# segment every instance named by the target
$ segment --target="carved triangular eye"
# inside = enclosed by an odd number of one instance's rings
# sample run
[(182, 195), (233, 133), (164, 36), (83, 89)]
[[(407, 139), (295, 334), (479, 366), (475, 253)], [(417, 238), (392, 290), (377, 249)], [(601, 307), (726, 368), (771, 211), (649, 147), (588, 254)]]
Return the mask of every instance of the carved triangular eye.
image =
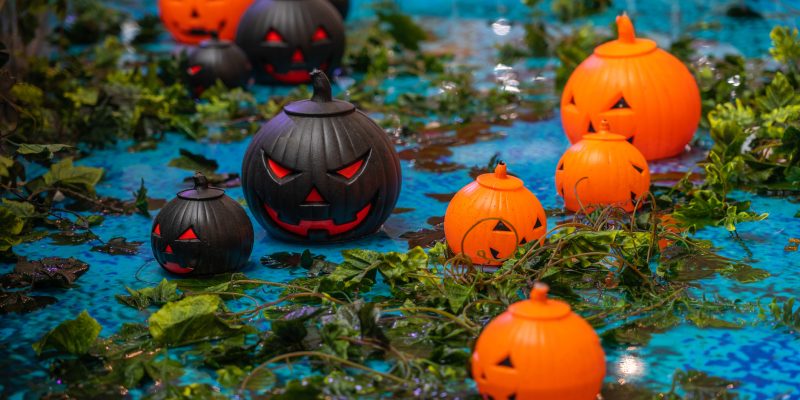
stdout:
[(643, 168), (632, 163), (631, 162), (632, 167), (640, 174), (642, 174), (644, 170)]
[(520, 242), (520, 245), (526, 244), (527, 242), (526, 238), (523, 237)]
[(634, 136), (632, 136), (628, 138), (627, 137), (626, 141), (632, 144), (633, 144), (634, 138)]
[(192, 228), (190, 228), (185, 231), (179, 236), (178, 240), (197, 240), (198, 238)]
[(161, 235), (160, 224), (157, 224), (154, 229), (153, 232), (153, 234), (160, 236)]
[(514, 367), (512, 362), (510, 358), (510, 356), (507, 356), (496, 365), (501, 366), (512, 368)]
[(576, 105), (575, 99), (574, 95), (570, 97), (570, 99), (569, 104)]
[(516, 400), (516, 394), (511, 394), (506, 398), (509, 400)]
[(596, 131), (591, 121), (590, 120), (589, 125), (587, 131), (590, 133), (596, 133)]
[(494, 259), (498, 259), (499, 257), (499, 251), (493, 248), (489, 248), (491, 254)]
[(564, 164), (562, 161), (560, 164), (559, 162), (558, 169), (559, 170), (563, 171), (564, 169)]
[(501, 231), (510, 232), (511, 230), (508, 226), (501, 221), (498, 221), (498, 222), (493, 229), (493, 231)]
[(617, 109), (630, 108), (630, 107), (623, 96), (612, 106), (613, 109)]
[[(542, 227), (542, 224), (538, 216), (535, 222), (534, 229), (538, 229), (538, 228)], [(562, 197), (563, 195), (563, 187), (562, 189)]]
[(638, 197), (633, 191), (630, 192), (631, 200), (632, 204), (636, 205), (635, 204), (637, 203)]

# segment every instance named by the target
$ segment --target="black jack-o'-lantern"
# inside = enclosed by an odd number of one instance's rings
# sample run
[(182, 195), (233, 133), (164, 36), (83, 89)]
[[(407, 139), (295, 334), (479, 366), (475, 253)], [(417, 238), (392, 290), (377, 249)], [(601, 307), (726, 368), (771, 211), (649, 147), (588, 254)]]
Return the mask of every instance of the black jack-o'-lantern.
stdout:
[(258, 0), (246, 11), (241, 20), (237, 31), (236, 42), (249, 57), (253, 66), (256, 79), (259, 83), (302, 84), (310, 81), (309, 72), (317, 68), (329, 73), (338, 66), (344, 53), (345, 41), (345, 31), (342, 19), (337, 10), (326, 0)]
[(337, 9), (342, 17), (342, 19), (346, 19), (349, 12), (350, 2), (349, 0), (329, 0), (333, 6)]
[(244, 87), (249, 80), (251, 68), (248, 58), (241, 49), (232, 42), (218, 39), (213, 33), (212, 38), (203, 42), (189, 53), (187, 70), (190, 87), (194, 95), (198, 96), (207, 88), (211, 86), (218, 80), (222, 81), (228, 88)]
[(353, 239), (375, 232), (389, 216), (398, 198), (401, 184), (401, 173), (398, 156), (388, 136), (376, 123), (350, 103), (332, 99), (330, 83), (323, 72), (316, 70), (311, 73), (315, 92), (311, 99), (288, 104), (283, 111), (263, 125), (250, 144), (244, 157), (242, 171), (242, 185), (248, 205), (258, 221), (273, 236), (285, 240), (327, 242)]
[(194, 188), (182, 191), (160, 211), (154, 221), (151, 231), (151, 245), (155, 258), (162, 267), (172, 273), (183, 275), (205, 275), (232, 271), (243, 267), (248, 261), (253, 245), (254, 235), (252, 225), (241, 205), (226, 195), (223, 190), (209, 186), (206, 177), (199, 173), (194, 176)]

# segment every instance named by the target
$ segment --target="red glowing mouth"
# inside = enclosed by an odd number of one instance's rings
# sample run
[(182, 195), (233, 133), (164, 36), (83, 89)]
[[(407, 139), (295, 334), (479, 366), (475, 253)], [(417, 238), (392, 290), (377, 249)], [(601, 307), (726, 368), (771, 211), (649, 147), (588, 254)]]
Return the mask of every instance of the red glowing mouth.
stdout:
[(349, 231), (355, 228), (365, 220), (371, 209), (371, 204), (367, 204), (364, 208), (357, 212), (355, 220), (341, 224), (336, 224), (332, 219), (322, 220), (302, 220), (297, 224), (290, 224), (280, 220), (278, 217), (278, 212), (264, 203), (264, 207), (271, 219), (281, 228), (297, 235), (307, 237), (310, 230), (326, 230), (329, 236), (335, 236)]
[(185, 274), (189, 273), (194, 270), (192, 269), (194, 268), (185, 268), (181, 266), (177, 263), (171, 262), (166, 262), (163, 264), (164, 268), (173, 273), (180, 274)]
[[(304, 68), (298, 69), (292, 69), (284, 73), (277, 72), (272, 64), (265, 64), (264, 71), (277, 81), (289, 84), (301, 84), (311, 82), (310, 71)], [(327, 63), (323, 63), (320, 67), (321, 70), (327, 70)]]

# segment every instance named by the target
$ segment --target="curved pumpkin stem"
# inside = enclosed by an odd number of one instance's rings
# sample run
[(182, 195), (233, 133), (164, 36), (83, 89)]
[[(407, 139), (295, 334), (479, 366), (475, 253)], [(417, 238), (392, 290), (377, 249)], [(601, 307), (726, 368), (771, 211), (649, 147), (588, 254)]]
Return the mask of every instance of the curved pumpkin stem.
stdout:
[(196, 171), (195, 175), (193, 176), (194, 188), (197, 189), (206, 189), (209, 187), (209, 183), (207, 178), (199, 171)]
[(500, 161), (497, 165), (494, 171), (494, 174), (496, 178), (504, 179), (507, 178), (507, 167), (505, 163), (506, 162)]
[(635, 35), (635, 30), (631, 20), (624, 11), (623, 14), (616, 17), (616, 21), (618, 30), (618, 41), (626, 43), (634, 43), (636, 38)]
[(328, 102), (332, 101), (332, 91), (330, 81), (324, 72), (318, 69), (314, 69), (310, 74), (312, 78), (312, 83), (314, 91), (311, 100), (317, 102)]
[(547, 299), (547, 295), (549, 290), (549, 286), (545, 283), (536, 281), (530, 291), (530, 300), (538, 302), (545, 302)]

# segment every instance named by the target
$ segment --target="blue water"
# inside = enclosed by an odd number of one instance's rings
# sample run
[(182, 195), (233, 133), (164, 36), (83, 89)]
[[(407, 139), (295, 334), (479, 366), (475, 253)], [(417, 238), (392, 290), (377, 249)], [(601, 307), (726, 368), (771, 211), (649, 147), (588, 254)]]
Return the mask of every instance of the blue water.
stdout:
[[(62, 321), (88, 309), (104, 328), (100, 335), (109, 335), (127, 321), (144, 322), (149, 315), (118, 304), (113, 295), (124, 293), (124, 286), (140, 288), (170, 277), (154, 263), (148, 244), (151, 220), (138, 215), (107, 218), (95, 231), (105, 241), (118, 235), (146, 243), (134, 256), (114, 256), (88, 251), (95, 242), (76, 246), (55, 246), (47, 240), (16, 247), (17, 254), (35, 259), (47, 256), (76, 257), (90, 264), (91, 268), (70, 290), (46, 292), (58, 298), (58, 303), (27, 315), (0, 315), (0, 377), (0, 397), (21, 398), (28, 389), (41, 394), (42, 385), (57, 387), (47, 379), (48, 361), (38, 361), (29, 345)], [(647, 347), (608, 350), (608, 380), (642, 383), (653, 389), (668, 389), (675, 369), (696, 369), (742, 382), (736, 391), (747, 398), (800, 398), (800, 337), (797, 333), (748, 322), (739, 330), (705, 329), (683, 326), (655, 336)], [(217, 144), (191, 141), (172, 133), (154, 150), (135, 153), (126, 152), (131, 143), (124, 142), (80, 160), (78, 164), (102, 167), (106, 170), (105, 180), (97, 187), (100, 195), (129, 199), (144, 178), (150, 197), (171, 199), (182, 187), (190, 172), (166, 166), (182, 147), (218, 161), (220, 172), (239, 172), (241, 159), (248, 142)], [(764, 296), (790, 297), (800, 294), (800, 252), (784, 252), (789, 237), (800, 237), (800, 219), (793, 217), (800, 207), (785, 200), (737, 193), (739, 197), (753, 200), (753, 209), (771, 213), (766, 221), (740, 225), (740, 234), (752, 254), (751, 265), (769, 270), (772, 276), (754, 284), (739, 284), (724, 278), (705, 279), (699, 291), (753, 302)], [(495, 152), (508, 161), (511, 171), (521, 177), (546, 208), (560, 207), (552, 176), (559, 156), (569, 146), (556, 113), (553, 117), (536, 123), (522, 122), (492, 128), (505, 136), (500, 139), (454, 148), (450, 160), (467, 166), (484, 165)], [(434, 2), (405, 0), (398, 3), (406, 10), (423, 16), (421, 20), (453, 48), (470, 50), (458, 58), (459, 62), (481, 66), (479, 76), (491, 76), (495, 61), (491, 45), (518, 38), (522, 27), (514, 26), (506, 37), (494, 34), (489, 24), (497, 17), (522, 20), (525, 10), (514, 1), (463, 0)], [(774, 23), (792, 21), (785, 15), (798, 5), (774, 1), (749, 2), (769, 15), (769, 21), (738, 22), (719, 15), (723, 1), (681, 1), (676, 11), (669, 1), (617, 1), (612, 10), (591, 19), (598, 25), (605, 25), (624, 5), (635, 10), (637, 26), (642, 33), (671, 37), (670, 19), (662, 17), (679, 11), (681, 25), (708, 18), (722, 24), (718, 31), (704, 33), (708, 39), (722, 41), (749, 55), (763, 54), (769, 46), (767, 33)], [(342, 245), (315, 246), (312, 251), (337, 261), (343, 248), (363, 247), (384, 251), (404, 251), (408, 245), (398, 235), (425, 227), (427, 217), (443, 215), (447, 204), (428, 198), (425, 193), (452, 193), (471, 180), (466, 169), (444, 174), (420, 172), (403, 160), (403, 189), (397, 206), (415, 210), (391, 216), (380, 233), (368, 238)], [(266, 269), (257, 262), (260, 257), (277, 251), (303, 251), (307, 246), (273, 241), (257, 226), (251, 264), (242, 271), (251, 277), (283, 282), (302, 275), (302, 271)], [(746, 252), (722, 227), (699, 231), (697, 237), (712, 240), (724, 255), (741, 260)], [(705, 155), (701, 145), (680, 157), (650, 164), (654, 172), (686, 170)], [(553, 77), (544, 71), (515, 68), (522, 77), (542, 76), (545, 85)], [(184, 379), (213, 382), (213, 373), (192, 370)], [(365, 1), (355, 1), (355, 18), (369, 16)], [(275, 290), (263, 290), (257, 295), (267, 300), (275, 297)], [(227, 190), (234, 199), (243, 199), (240, 187)], [(261, 100), (271, 93), (269, 88), (254, 88)], [(0, 263), (0, 272), (10, 271), (14, 265)], [(470, 31), (460, 40), (449, 34)], [(154, 10), (151, 0), (143, 9)]]

